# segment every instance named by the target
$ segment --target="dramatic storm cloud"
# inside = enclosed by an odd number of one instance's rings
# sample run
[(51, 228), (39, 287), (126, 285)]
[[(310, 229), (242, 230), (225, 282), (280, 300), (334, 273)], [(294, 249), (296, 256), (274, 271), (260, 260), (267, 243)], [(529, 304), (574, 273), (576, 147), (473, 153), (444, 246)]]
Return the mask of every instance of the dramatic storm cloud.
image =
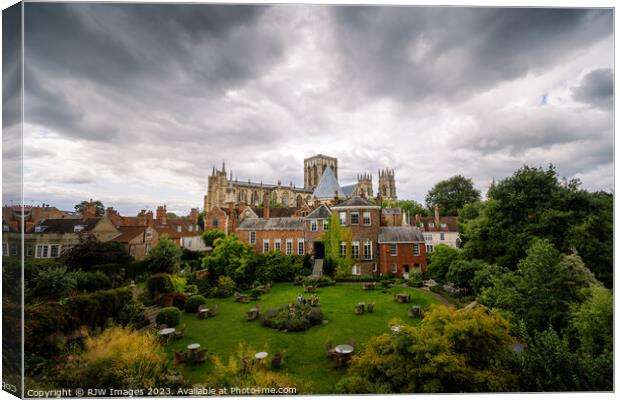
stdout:
[[(398, 197), (421, 200), (435, 182), (459, 173), (471, 177), (484, 194), (491, 180), (505, 177), (525, 163), (538, 166), (553, 163), (564, 177), (581, 179), (588, 190), (613, 189), (613, 51), (612, 10), (597, 9), (522, 9), (322, 6), (291, 5), (270, 6), (25, 3), (25, 201), (44, 202), (67, 208), (92, 196), (127, 213), (166, 202), (168, 209), (185, 213), (192, 207), (201, 206), (211, 168), (226, 159), (226, 167), (240, 180), (303, 184), (303, 158), (319, 153), (338, 157), (341, 183), (351, 183), (358, 172), (373, 172), (376, 191), (378, 168), (395, 168)], [(15, 125), (16, 120), (5, 107), (4, 119)]]

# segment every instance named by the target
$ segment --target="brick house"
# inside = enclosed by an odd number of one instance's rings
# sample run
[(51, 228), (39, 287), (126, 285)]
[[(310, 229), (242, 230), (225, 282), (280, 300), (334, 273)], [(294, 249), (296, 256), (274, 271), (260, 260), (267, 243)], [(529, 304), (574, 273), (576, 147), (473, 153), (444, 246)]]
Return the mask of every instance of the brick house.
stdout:
[(149, 252), (158, 241), (159, 239), (159, 234), (152, 226), (145, 226), (136, 225), (132, 226), (121, 226), (117, 228), (121, 233), (121, 235), (113, 240), (126, 245), (131, 256), (138, 260), (144, 260)]
[(379, 258), (380, 272), (382, 275), (393, 274), (409, 278), (409, 274), (416, 271), (426, 272), (426, 248), (423, 234), (420, 228), (408, 226), (400, 226), (398, 227), (381, 227), (378, 240), (379, 244)]
[(435, 245), (444, 244), (456, 248), (460, 247), (460, 240), (458, 228), (458, 220), (456, 216), (440, 216), (438, 208), (436, 206), (434, 212), (434, 217), (422, 217), (419, 215), (415, 215), (415, 226), (420, 227), (423, 231), (426, 244), (426, 251), (429, 256), (432, 252)]
[(303, 255), (309, 250), (308, 245), (305, 239), (304, 219), (297, 217), (282, 217), (270, 218), (267, 213), (267, 218), (246, 218), (240, 222), (236, 230), (237, 235), (241, 241), (252, 246), (257, 253), (262, 253), (274, 250), (283, 252), (285, 254)]

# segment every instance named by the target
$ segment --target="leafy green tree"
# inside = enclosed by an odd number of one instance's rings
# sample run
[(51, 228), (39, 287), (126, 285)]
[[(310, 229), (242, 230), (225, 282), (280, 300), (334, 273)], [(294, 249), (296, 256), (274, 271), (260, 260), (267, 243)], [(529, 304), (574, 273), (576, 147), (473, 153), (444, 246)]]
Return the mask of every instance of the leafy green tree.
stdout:
[(200, 228), (204, 230), (204, 225), (205, 211), (203, 211), (198, 214), (198, 218), (197, 223)]
[(422, 216), (427, 215), (427, 211), (423, 205), (414, 200), (384, 200), (381, 205), (385, 208), (395, 208), (397, 207), (402, 209), (403, 213), (408, 214), (413, 217), (417, 214)]
[(571, 304), (580, 299), (581, 289), (585, 288), (595, 282), (593, 275), (584, 265), (577, 254), (565, 255), (561, 254), (549, 241), (538, 239), (530, 247), (527, 251), (527, 257), (520, 262), (516, 271), (504, 274), (492, 279), (492, 285), (484, 289), (478, 299), (487, 306), (500, 308), (511, 312), (517, 319), (525, 322), (529, 331), (535, 330), (542, 331), (551, 326), (561, 330), (567, 326)]
[(448, 272), (451, 264), (460, 258), (460, 254), (459, 250), (447, 245), (441, 244), (436, 246), (431, 254), (431, 262), (428, 266), (429, 275), (434, 279), (442, 282), (446, 280), (446, 275)]
[(59, 266), (61, 267), (44, 268), (35, 273), (33, 280), (33, 286), (28, 294), (33, 297), (40, 298), (57, 299), (64, 296), (77, 287), (77, 276), (78, 272), (68, 272), (66, 266)]
[[(352, 234), (350, 228), (341, 227), (337, 213), (332, 213), (329, 223), (329, 229), (321, 235), (320, 240), (324, 245), (325, 249), (325, 259), (329, 265), (334, 266), (338, 269), (344, 269), (350, 267), (353, 262), (351, 255), (351, 242)], [(346, 242), (346, 252), (345, 257), (341, 257), (341, 242)], [(325, 271), (329, 275), (333, 275), (333, 271)]]
[(577, 336), (580, 343), (579, 348), (581, 354), (586, 355), (599, 355), (606, 352), (613, 353), (613, 296), (612, 291), (596, 284), (590, 288), (590, 296), (573, 310), (570, 323), (571, 327), (577, 332)]
[[(105, 213), (105, 208), (102, 202), (98, 200), (97, 200), (93, 202), (93, 203), (95, 207), (95, 213), (97, 217), (101, 217), (106, 214)], [(89, 203), (86, 201), (82, 201), (82, 202), (74, 206), (75, 211), (80, 214), (82, 214), (84, 210), (85, 206)]]
[(350, 376), (337, 383), (337, 391), (344, 393), (416, 393), (513, 391), (517, 389), (517, 378), (513, 370), (517, 358), (511, 347), (514, 341), (509, 334), (509, 325), (504, 319), (482, 307), (458, 311), (439, 306), (433, 309), (427, 314), (419, 327), (404, 326), (398, 334), (388, 333), (371, 339), (359, 355), (352, 360), (349, 370)]
[(153, 272), (158, 272), (173, 273), (177, 271), (180, 261), (182, 253), (182, 249), (172, 240), (166, 235), (162, 235), (159, 239), (158, 243), (154, 246), (148, 254), (146, 260), (149, 269)]
[(214, 247), (215, 241), (218, 239), (224, 238), (226, 235), (223, 231), (216, 229), (212, 230), (210, 230), (203, 233), (202, 238), (202, 239), (206, 246), (210, 247)]
[(210, 273), (211, 280), (215, 282), (221, 275), (225, 275), (231, 278), (237, 283), (251, 284), (255, 278), (255, 269), (257, 262), (256, 254), (254, 252), (253, 248), (244, 243), (234, 235), (229, 235), (220, 239), (217, 245), (213, 250), (212, 253), (203, 259), (203, 267), (207, 269)]
[(469, 291), (473, 290), (471, 284), (474, 279), (476, 273), (481, 270), (482, 270), (489, 266), (481, 260), (473, 260), (457, 259), (451, 263), (445, 276), (446, 281), (450, 282), (461, 288), (467, 289)]
[(167, 212), (166, 215), (167, 220), (174, 220), (178, 218), (178, 217), (175, 213), (171, 212)]
[(506, 269), (496, 265), (492, 265), (484, 263), (482, 266), (482, 268), (475, 271), (474, 275), (469, 284), (474, 295), (478, 295), (481, 291), (483, 289), (487, 287), (492, 286), (494, 280), (498, 279), (502, 275), (508, 272)]
[(444, 215), (457, 215), (459, 209), (466, 204), (480, 200), (480, 192), (474, 188), (472, 180), (464, 177), (459, 174), (448, 179), (438, 182), (428, 193), (425, 199), (427, 208), (432, 211), (436, 205), (440, 208), (440, 212)]
[(60, 258), (60, 263), (73, 270), (81, 269), (86, 271), (97, 265), (110, 264), (127, 265), (133, 258), (129, 255), (125, 246), (116, 242), (101, 242), (92, 234), (81, 236), (78, 244), (63, 252)]

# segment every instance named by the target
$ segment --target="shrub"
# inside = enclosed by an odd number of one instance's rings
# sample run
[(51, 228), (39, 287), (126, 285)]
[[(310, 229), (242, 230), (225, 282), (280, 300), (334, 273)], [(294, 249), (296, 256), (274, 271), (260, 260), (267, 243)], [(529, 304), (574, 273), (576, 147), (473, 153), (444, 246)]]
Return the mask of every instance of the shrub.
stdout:
[(293, 318), (286, 320), (284, 324), (284, 328), (288, 331), (304, 331), (310, 328), (311, 326), (310, 322), (307, 318), (303, 317), (299, 317), (297, 318)]
[(58, 298), (65, 295), (77, 286), (77, 274), (74, 272), (67, 272), (67, 268), (63, 266), (64, 267), (54, 267), (40, 270), (34, 275), (33, 280), (34, 287), (31, 289), (30, 293), (33, 297), (50, 298)]
[(180, 247), (166, 235), (162, 235), (157, 243), (148, 254), (146, 261), (150, 270), (154, 272), (158, 272), (173, 273), (177, 271), (179, 264), (182, 252)]
[(160, 324), (165, 324), (171, 327), (177, 326), (180, 322), (181, 317), (181, 313), (179, 309), (175, 307), (166, 307), (161, 309), (157, 315), (156, 320), (157, 324), (162, 325)]
[(418, 288), (423, 286), (423, 281), (419, 279), (413, 278), (407, 281), (407, 285), (410, 287), (414, 287)]
[(162, 296), (156, 302), (159, 306), (164, 307), (168, 307), (172, 306), (177, 308), (180, 310), (184, 309), (187, 298), (183, 293), (173, 292), (174, 293), (169, 293)]
[(380, 280), (381, 279), (377, 276), (371, 275), (348, 275), (344, 276), (336, 277), (335, 280), (337, 282), (376, 282)]
[(143, 304), (136, 300), (132, 300), (125, 304), (125, 305), (119, 313), (118, 316), (118, 322), (123, 325), (131, 324), (134, 328), (140, 328), (148, 324), (149, 322), (145, 315), (145, 308)]
[(97, 290), (110, 289), (112, 286), (112, 282), (110, 278), (102, 271), (87, 272), (79, 271), (77, 275), (77, 290), (93, 291)]
[(197, 294), (198, 292), (198, 286), (194, 284), (190, 284), (186, 285), (184, 293), (190, 295)]
[(205, 305), (207, 303), (207, 299), (204, 297), (200, 295), (195, 295), (190, 297), (186, 300), (184, 308), (185, 312), (190, 313), (195, 313), (198, 311), (198, 307), (201, 305)]
[(116, 289), (104, 290), (79, 295), (71, 297), (66, 301), (66, 306), (70, 313), (80, 320), (82, 324), (92, 327), (101, 327), (105, 326), (108, 319), (116, 320), (119, 313), (133, 297), (131, 291), (127, 288), (120, 288)]
[(165, 273), (160, 273), (151, 276), (147, 282), (147, 289), (151, 297), (154, 297), (158, 294), (163, 294), (170, 293), (174, 291), (174, 285), (170, 275)]
[(187, 278), (176, 275), (171, 275), (171, 278), (173, 286), (175, 292), (184, 293), (187, 282)]
[(280, 330), (295, 331), (303, 331), (309, 329), (311, 326), (321, 324), (323, 319), (322, 311), (317, 307), (312, 307), (308, 305), (300, 305), (296, 304), (283, 306), (278, 309), (269, 309), (261, 316), (261, 324), (267, 327)]
[(144, 275), (149, 272), (148, 265), (147, 261), (133, 261), (128, 264), (125, 269), (125, 277), (130, 280), (137, 280), (137, 278)]
[(308, 314), (308, 319), (312, 325), (316, 325), (321, 324), (324, 318), (323, 319), (323, 314), (322, 310), (318, 307), (311, 307), (311, 308)]
[(232, 295), (236, 289), (236, 285), (234, 281), (229, 277), (223, 275), (218, 278), (218, 284), (217, 288), (218, 296), (216, 297), (226, 297)]
[(317, 277), (313, 276), (309, 276), (307, 277), (303, 277), (303, 278), (300, 283), (296, 283), (296, 284), (300, 284), (311, 285), (319, 287), (327, 286), (331, 286), (335, 285), (335, 280), (327, 276), (321, 276)]

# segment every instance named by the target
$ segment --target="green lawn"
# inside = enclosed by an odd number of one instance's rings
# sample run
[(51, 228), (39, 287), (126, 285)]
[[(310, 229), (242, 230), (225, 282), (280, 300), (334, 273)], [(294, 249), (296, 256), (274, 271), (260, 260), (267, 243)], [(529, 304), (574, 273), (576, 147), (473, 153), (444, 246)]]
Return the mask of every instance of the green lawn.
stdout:
[[(421, 320), (408, 318), (407, 310), (413, 304), (424, 306), (439, 303), (429, 295), (409, 288), (395, 287), (388, 289), (388, 293), (382, 293), (381, 289), (370, 291), (363, 290), (361, 284), (326, 287), (319, 288), (317, 292), (327, 324), (315, 326), (304, 332), (281, 332), (262, 326), (259, 320), (247, 322), (244, 313), (256, 304), (260, 304), (262, 312), (294, 301), (302, 288), (291, 284), (278, 284), (259, 300), (248, 304), (236, 303), (232, 298), (220, 299), (209, 299), (209, 305), (218, 304), (219, 309), (217, 317), (200, 320), (193, 314), (183, 314), (182, 323), (186, 325), (185, 338), (171, 343), (167, 349), (172, 357), (173, 350), (185, 350), (189, 343), (199, 343), (209, 351), (209, 357), (217, 355), (225, 362), (230, 355), (235, 354), (239, 343), (244, 342), (257, 351), (269, 352), (268, 362), (276, 352), (285, 350), (284, 365), (282, 369), (297, 386), (299, 394), (332, 394), (334, 385), (345, 374), (344, 370), (332, 370), (324, 349), (324, 343), (330, 339), (334, 345), (346, 342), (349, 337), (356, 341), (356, 352), (360, 350), (370, 338), (389, 331), (388, 322), (394, 318), (399, 318), (404, 324), (416, 324)], [(181, 366), (184, 376), (193, 383), (202, 384), (213, 365), (209, 361), (202, 365)], [(360, 301), (376, 303), (374, 313), (354, 315), (354, 307)], [(412, 300), (410, 304), (398, 304), (393, 299), (393, 293), (410, 292)]]

